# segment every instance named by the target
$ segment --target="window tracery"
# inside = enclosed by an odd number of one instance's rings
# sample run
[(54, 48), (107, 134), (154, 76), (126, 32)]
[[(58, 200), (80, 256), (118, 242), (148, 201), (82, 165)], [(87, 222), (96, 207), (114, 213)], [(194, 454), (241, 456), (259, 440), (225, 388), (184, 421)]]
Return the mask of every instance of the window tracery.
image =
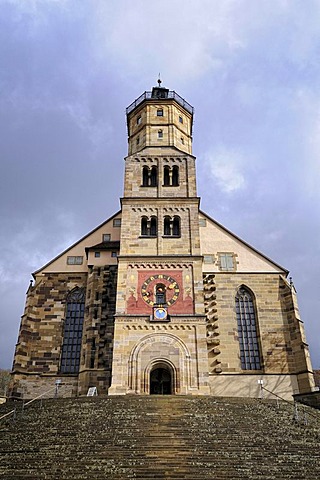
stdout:
[(85, 293), (83, 288), (79, 288), (77, 287), (70, 292), (67, 298), (66, 309), (66, 316), (64, 326), (63, 342), (62, 346), (60, 368), (61, 373), (68, 373), (75, 374), (79, 371), (82, 336), (85, 302)]
[(257, 323), (256, 312), (254, 303), (253, 294), (246, 287), (242, 286), (238, 291), (235, 298), (237, 323), (238, 325), (238, 333), (240, 350), (241, 368), (244, 370), (261, 370), (261, 356)]

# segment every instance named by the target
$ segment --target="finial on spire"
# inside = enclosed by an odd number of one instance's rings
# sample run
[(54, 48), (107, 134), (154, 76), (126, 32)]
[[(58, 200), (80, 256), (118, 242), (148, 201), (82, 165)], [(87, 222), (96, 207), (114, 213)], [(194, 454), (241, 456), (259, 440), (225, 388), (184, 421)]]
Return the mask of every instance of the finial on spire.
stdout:
[(162, 81), (160, 77), (160, 71), (159, 73), (157, 82), (159, 86), (160, 89), (161, 87), (161, 85)]

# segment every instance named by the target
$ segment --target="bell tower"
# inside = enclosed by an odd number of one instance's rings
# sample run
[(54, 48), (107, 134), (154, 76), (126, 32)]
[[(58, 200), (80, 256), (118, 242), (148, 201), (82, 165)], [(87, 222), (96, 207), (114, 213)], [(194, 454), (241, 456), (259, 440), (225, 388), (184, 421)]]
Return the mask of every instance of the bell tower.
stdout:
[(202, 258), (200, 254), (199, 219), (199, 200), (196, 189), (195, 158), (192, 154), (192, 139), (193, 107), (175, 92), (159, 85), (137, 98), (126, 110), (128, 133), (128, 155), (125, 160), (124, 196), (121, 200), (122, 215), (115, 324), (112, 385), (108, 394), (124, 394), (128, 393), (149, 394), (157, 390), (154, 382), (150, 388), (150, 378), (155, 378), (154, 370), (165, 372), (171, 379), (170, 392), (176, 394), (208, 394), (207, 375), (206, 327), (204, 311), (202, 275)]

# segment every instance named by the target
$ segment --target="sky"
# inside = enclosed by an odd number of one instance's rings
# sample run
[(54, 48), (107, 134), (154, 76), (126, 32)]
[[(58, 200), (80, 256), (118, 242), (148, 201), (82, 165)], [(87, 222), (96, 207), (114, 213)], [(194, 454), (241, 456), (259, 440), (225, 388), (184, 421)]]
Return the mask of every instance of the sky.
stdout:
[(316, 0), (102, 0), (0, 0), (0, 263), (0, 368), (10, 368), (31, 274), (118, 210), (123, 190), (124, 157), (128, 154), (125, 109), (138, 96), (155, 85), (160, 71), (164, 86), (175, 91), (195, 107), (193, 151), (197, 158), (197, 181), (202, 210), (260, 251), (290, 271), (298, 296), (301, 316), (304, 321), (314, 369), (320, 368), (319, 327), (320, 298), (319, 290), (320, 224), (320, 2)]

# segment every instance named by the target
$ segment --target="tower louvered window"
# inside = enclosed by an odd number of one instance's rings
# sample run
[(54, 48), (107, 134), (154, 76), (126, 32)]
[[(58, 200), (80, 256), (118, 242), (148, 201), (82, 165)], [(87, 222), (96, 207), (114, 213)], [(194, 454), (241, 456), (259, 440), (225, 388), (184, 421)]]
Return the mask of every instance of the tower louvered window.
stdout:
[(67, 297), (66, 312), (66, 316), (65, 320), (63, 342), (61, 355), (60, 372), (73, 374), (79, 371), (82, 336), (84, 315), (85, 297), (84, 289), (78, 288), (73, 289)]
[(261, 370), (261, 357), (256, 314), (252, 293), (245, 287), (240, 287), (235, 298), (236, 308), (236, 314), (238, 326), (238, 331), (240, 350), (241, 368), (244, 370)]

